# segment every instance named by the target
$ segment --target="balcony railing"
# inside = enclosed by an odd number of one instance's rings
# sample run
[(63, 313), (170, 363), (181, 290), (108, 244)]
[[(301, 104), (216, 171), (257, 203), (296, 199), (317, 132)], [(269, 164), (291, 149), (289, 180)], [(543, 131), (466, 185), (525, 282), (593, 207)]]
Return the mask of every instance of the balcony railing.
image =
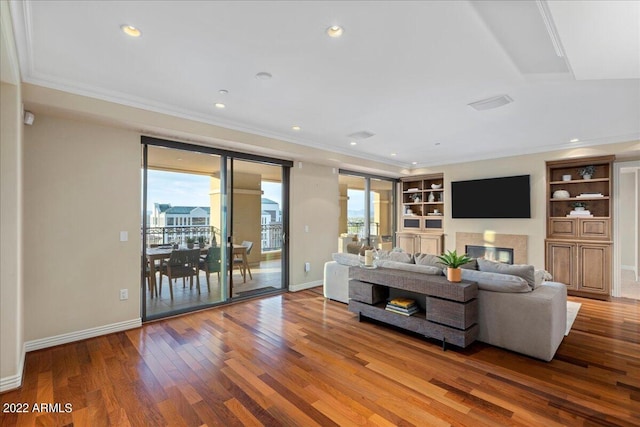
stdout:
[[(354, 234), (361, 238), (365, 237), (365, 227), (364, 222), (360, 221), (348, 221), (347, 225), (348, 227), (347, 232), (350, 234)], [(375, 236), (379, 235), (379, 223), (373, 221), (370, 225), (370, 231), (369, 235)]]
[[(212, 226), (174, 226), (172, 227), (148, 227), (146, 230), (146, 240), (148, 245), (156, 245), (178, 243), (178, 244), (185, 243), (187, 238), (192, 238), (197, 242), (201, 238), (209, 245), (213, 239), (219, 243), (221, 238), (219, 229)], [(262, 224), (261, 237), (261, 250), (264, 251), (282, 249), (283, 231), (281, 223)]]

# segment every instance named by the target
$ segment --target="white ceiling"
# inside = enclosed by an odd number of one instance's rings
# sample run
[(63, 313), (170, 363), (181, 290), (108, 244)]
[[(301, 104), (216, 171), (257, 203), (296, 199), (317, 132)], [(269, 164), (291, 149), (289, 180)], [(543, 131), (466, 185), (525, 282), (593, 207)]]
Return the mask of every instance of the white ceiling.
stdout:
[[(640, 139), (640, 1), (276, 1), (26, 1), (10, 2), (23, 81), (306, 145), (408, 168), (598, 144)], [(473, 102), (507, 93), (515, 102), (493, 110), (477, 111), (466, 105)], [(121, 24), (135, 25), (144, 33), (136, 40), (120, 32)], [(351, 147), (349, 133), (369, 131), (375, 135)], [(324, 30), (335, 23), (345, 27), (340, 39), (329, 38)], [(271, 80), (259, 80), (254, 75), (263, 71), (272, 74)], [(216, 101), (227, 104), (224, 110), (214, 108)], [(551, 34), (557, 37), (555, 48)]]

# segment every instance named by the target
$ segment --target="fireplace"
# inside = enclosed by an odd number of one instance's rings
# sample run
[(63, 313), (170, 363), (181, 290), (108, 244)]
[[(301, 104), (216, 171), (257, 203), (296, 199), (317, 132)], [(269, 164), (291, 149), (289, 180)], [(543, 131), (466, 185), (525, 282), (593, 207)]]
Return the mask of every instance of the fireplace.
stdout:
[[(485, 247), (496, 248), (511, 248), (513, 252), (511, 258), (513, 264), (528, 264), (528, 235), (502, 234), (488, 230), (481, 233), (461, 232), (455, 232), (456, 239), (455, 246), (458, 254), (463, 253), (467, 253), (467, 247), (473, 245), (478, 246), (483, 248), (483, 253)], [(500, 259), (498, 255), (497, 259)]]
[(472, 258), (478, 258), (482, 257), (488, 260), (501, 262), (508, 264), (513, 264), (514, 260), (514, 252), (513, 248), (494, 247), (470, 245), (465, 245), (465, 253)]

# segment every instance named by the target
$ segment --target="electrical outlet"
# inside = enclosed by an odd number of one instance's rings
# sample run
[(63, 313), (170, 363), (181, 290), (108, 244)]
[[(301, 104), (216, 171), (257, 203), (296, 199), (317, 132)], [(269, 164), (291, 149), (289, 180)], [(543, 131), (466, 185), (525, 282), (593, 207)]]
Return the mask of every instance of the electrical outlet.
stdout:
[(121, 289), (120, 292), (120, 300), (127, 300), (128, 298), (128, 289)]
[(309, 262), (305, 262), (304, 267), (305, 272), (309, 272), (311, 267)]

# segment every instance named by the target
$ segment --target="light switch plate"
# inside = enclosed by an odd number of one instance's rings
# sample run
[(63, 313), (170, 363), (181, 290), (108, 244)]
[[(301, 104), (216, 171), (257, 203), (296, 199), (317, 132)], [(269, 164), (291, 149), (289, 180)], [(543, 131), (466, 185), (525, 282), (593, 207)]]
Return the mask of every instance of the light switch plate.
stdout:
[(128, 240), (128, 232), (126, 231), (121, 231), (120, 234), (120, 241), (123, 242), (129, 241)]

